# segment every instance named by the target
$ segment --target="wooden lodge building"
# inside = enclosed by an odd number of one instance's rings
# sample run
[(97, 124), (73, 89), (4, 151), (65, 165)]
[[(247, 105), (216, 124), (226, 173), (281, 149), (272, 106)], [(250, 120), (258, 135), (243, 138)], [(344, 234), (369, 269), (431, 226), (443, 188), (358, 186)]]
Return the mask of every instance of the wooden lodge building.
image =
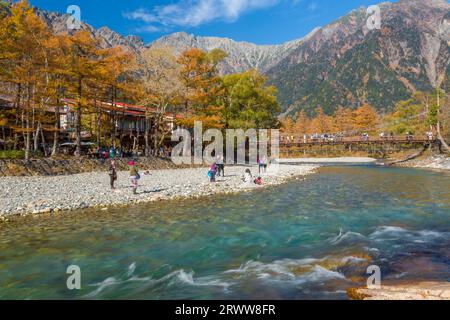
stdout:
[[(107, 102), (97, 102), (90, 107), (83, 110), (82, 119), (82, 123), (92, 131), (82, 131), (81, 135), (84, 143), (92, 142), (97, 144), (98, 128), (98, 124), (100, 121), (101, 135), (101, 144), (105, 147), (115, 144), (117, 148), (119, 143), (124, 149), (143, 149), (146, 126), (149, 125), (149, 135), (154, 135), (154, 120), (156, 113), (155, 109), (118, 102), (114, 104)], [(64, 104), (57, 113), (56, 107), (49, 106), (44, 109), (36, 107), (34, 109), (34, 114), (39, 116), (42, 121), (42, 135), (46, 145), (52, 145), (55, 129), (55, 120), (56, 114), (59, 114), (60, 120), (59, 140), (60, 144), (73, 144), (75, 141), (75, 124), (76, 116), (75, 101), (70, 99), (63, 99)], [(13, 143), (10, 138), (16, 134), (22, 137), (23, 130), (21, 124), (18, 120), (21, 116), (20, 110), (16, 110), (13, 101), (7, 97), (0, 95), (0, 119), (7, 117), (8, 120), (6, 126), (0, 126), (0, 150)], [(165, 132), (172, 132), (175, 124), (175, 116), (167, 112), (164, 117)], [(19, 143), (24, 144), (23, 139), (19, 138)], [(113, 143), (114, 136), (116, 139)]]

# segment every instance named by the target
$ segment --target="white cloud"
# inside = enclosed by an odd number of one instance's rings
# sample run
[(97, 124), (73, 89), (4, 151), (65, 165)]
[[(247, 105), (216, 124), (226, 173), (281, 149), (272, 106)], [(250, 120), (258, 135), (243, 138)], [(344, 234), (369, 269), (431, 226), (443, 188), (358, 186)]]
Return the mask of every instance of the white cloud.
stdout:
[(150, 11), (142, 8), (132, 12), (125, 13), (124, 16), (129, 19), (142, 21), (149, 24), (141, 29), (150, 32), (155, 32), (161, 29), (161, 27), (167, 28), (176, 27), (194, 27), (214, 21), (219, 20), (230, 22), (236, 21), (241, 15), (251, 11), (273, 6), (280, 2), (280, 0), (180, 0), (177, 3), (155, 7)]
[(307, 8), (309, 11), (313, 12), (317, 10), (318, 8), (319, 10), (319, 4), (315, 1), (310, 3), (309, 4)]
[(136, 29), (137, 32), (144, 33), (152, 33), (164, 31), (161, 28), (153, 25), (146, 25), (142, 27)]

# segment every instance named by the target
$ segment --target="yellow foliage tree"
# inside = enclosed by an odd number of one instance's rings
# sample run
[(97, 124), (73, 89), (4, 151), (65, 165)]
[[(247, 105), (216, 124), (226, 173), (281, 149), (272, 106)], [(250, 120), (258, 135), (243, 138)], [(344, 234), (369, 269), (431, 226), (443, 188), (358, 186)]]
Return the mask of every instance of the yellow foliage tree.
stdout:
[(296, 133), (297, 134), (302, 135), (310, 133), (310, 125), (311, 119), (309, 118), (304, 110), (301, 110), (297, 115), (297, 119), (294, 126), (294, 130)]
[(376, 110), (372, 106), (365, 104), (354, 111), (353, 115), (354, 115), (354, 128), (360, 132), (364, 131), (370, 133), (368, 132), (374, 133), (377, 131), (380, 121), (379, 116)]
[(325, 133), (332, 133), (334, 130), (333, 122), (333, 118), (330, 116), (326, 115), (321, 107), (316, 108), (316, 116), (312, 119), (309, 130), (312, 133), (324, 134)]
[(334, 117), (334, 124), (337, 131), (341, 133), (350, 133), (354, 128), (355, 123), (354, 114), (353, 110), (339, 106), (336, 111)]

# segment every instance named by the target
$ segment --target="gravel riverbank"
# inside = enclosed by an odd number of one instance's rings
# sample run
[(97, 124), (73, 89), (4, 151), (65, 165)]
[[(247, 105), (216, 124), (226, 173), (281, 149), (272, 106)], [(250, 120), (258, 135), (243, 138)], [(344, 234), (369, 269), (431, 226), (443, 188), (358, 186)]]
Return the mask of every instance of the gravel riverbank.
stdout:
[(295, 163), (304, 164), (331, 164), (329, 163), (336, 164), (372, 164), (378, 161), (377, 159), (368, 157), (337, 157), (335, 158), (286, 158), (276, 160), (280, 163), (286, 163), (291, 164)]
[(418, 168), (429, 169), (446, 170), (450, 170), (450, 157), (443, 155), (434, 155), (430, 156), (426, 156), (395, 165), (401, 167)]
[(384, 285), (379, 288), (353, 288), (348, 290), (348, 295), (351, 299), (358, 300), (450, 300), (450, 282), (422, 282), (418, 283), (410, 283), (390, 285)]
[[(116, 206), (179, 198), (188, 198), (206, 196), (219, 193), (234, 193), (261, 187), (280, 184), (291, 178), (313, 173), (317, 166), (309, 165), (280, 165), (278, 171), (276, 166), (269, 167), (267, 174), (262, 175), (263, 179), (263, 186), (243, 185), (241, 178), (247, 166), (228, 166), (225, 170), (225, 177), (219, 177), (216, 183), (209, 183), (206, 168), (151, 170), (149, 175), (142, 173), (137, 195), (132, 194), (128, 171), (118, 172), (117, 190), (111, 191), (109, 185), (109, 177), (107, 172), (95, 172), (61, 176), (15, 177), (0, 177), (0, 217), (4, 218), (9, 215), (26, 214), (34, 214), (81, 209), (93, 207), (101, 207)], [(258, 175), (258, 167), (251, 167), (252, 175)]]

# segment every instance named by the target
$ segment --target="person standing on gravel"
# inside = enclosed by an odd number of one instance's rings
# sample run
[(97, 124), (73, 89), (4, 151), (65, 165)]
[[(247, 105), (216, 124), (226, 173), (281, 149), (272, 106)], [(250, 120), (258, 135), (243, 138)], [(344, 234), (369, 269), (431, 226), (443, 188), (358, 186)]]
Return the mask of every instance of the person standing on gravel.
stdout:
[(130, 170), (130, 177), (132, 185), (133, 193), (133, 194), (137, 194), (138, 182), (138, 181), (140, 178), (139, 172), (138, 169), (135, 164), (134, 160), (132, 160), (129, 162)]
[(109, 169), (110, 183), (112, 191), (113, 190), (115, 190), (115, 186), (114, 184), (117, 179), (117, 174), (116, 165), (114, 160), (112, 160)]
[(217, 156), (217, 160), (216, 161), (218, 172), (217, 171), (217, 176), (221, 176), (224, 177), (224, 160), (223, 156)]
[(268, 164), (268, 160), (266, 156), (263, 156), (263, 157), (259, 159), (258, 167), (259, 171), (259, 174), (264, 173), (266, 173)]

